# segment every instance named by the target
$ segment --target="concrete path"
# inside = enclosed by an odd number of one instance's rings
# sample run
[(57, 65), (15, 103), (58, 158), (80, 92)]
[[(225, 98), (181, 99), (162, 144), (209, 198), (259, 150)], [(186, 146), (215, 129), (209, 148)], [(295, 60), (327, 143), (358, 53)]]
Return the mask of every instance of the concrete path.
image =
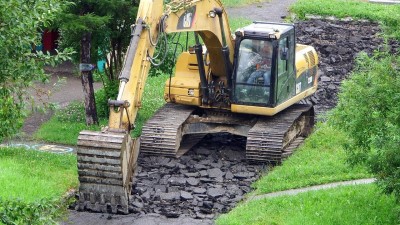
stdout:
[(372, 178), (368, 179), (363, 179), (348, 181), (338, 182), (325, 184), (321, 185), (317, 185), (309, 187), (296, 189), (292, 189), (283, 191), (276, 192), (260, 195), (255, 195), (250, 197), (246, 199), (246, 202), (267, 198), (272, 198), (282, 196), (287, 196), (298, 195), (296, 194), (307, 192), (334, 188), (342, 186), (356, 185), (363, 184), (369, 184), (375, 182), (376, 180), (375, 178)]
[(261, 2), (241, 7), (235, 7), (226, 9), (229, 16), (235, 18), (233, 17), (240, 18), (244, 18), (255, 21), (279, 22), (284, 22), (284, 19), (289, 15), (288, 10), (289, 6), (297, 0), (272, 0), (267, 2)]
[(369, 0), (370, 3), (387, 4), (400, 4), (400, 0)]

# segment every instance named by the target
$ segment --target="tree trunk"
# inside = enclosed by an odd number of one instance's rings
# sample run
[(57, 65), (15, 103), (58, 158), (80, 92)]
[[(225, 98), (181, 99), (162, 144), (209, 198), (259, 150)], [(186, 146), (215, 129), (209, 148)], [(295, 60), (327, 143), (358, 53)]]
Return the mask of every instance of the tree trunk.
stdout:
[[(86, 124), (89, 125), (98, 124), (98, 121), (96, 109), (94, 93), (92, 71), (89, 69), (81, 69), (81, 79), (83, 88), (84, 96), (84, 101), (86, 116)], [(90, 52), (91, 44), (91, 32), (86, 32), (82, 35), (81, 44), (81, 64), (90, 64), (91, 62)]]

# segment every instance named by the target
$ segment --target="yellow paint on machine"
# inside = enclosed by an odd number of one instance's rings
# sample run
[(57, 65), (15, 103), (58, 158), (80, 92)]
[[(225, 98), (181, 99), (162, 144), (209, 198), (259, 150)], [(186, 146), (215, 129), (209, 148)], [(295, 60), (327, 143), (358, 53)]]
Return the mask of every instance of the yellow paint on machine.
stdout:
[(275, 115), (281, 111), (298, 102), (308, 96), (312, 95), (317, 90), (317, 86), (313, 86), (313, 87), (302, 92), (285, 102), (273, 108), (271, 108), (256, 106), (241, 105), (233, 104), (231, 106), (231, 112), (250, 114), (262, 115), (267, 116), (271, 116)]

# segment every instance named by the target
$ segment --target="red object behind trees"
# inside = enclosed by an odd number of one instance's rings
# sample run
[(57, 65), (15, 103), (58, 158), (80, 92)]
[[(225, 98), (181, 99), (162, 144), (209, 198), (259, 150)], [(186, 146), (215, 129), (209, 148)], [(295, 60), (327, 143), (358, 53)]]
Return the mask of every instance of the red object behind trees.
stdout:
[(45, 30), (43, 33), (43, 39), (42, 37), (43, 45), (43, 51), (48, 52), (46, 51), (53, 52), (58, 47), (57, 42), (59, 35), (58, 31), (53, 31)]

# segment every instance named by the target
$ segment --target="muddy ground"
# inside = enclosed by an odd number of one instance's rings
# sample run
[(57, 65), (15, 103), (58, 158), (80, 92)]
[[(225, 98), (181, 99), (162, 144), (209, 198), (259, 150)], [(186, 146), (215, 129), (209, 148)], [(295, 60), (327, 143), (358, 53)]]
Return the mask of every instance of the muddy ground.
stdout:
[[(133, 189), (129, 215), (113, 215), (83, 212), (72, 210), (65, 224), (212, 224), (215, 217), (232, 209), (251, 189), (250, 184), (255, 181), (262, 172), (267, 172), (267, 168), (262, 165), (248, 165), (244, 159), (245, 139), (226, 134), (207, 137), (184, 156), (179, 159), (174, 159), (159, 157), (140, 156), (139, 165), (139, 172)], [(318, 52), (320, 64), (319, 90), (307, 101), (314, 104), (317, 113), (320, 117), (328, 110), (335, 106), (341, 81), (348, 77), (354, 66), (354, 59), (361, 50), (371, 54), (382, 47), (383, 41), (378, 35), (381, 31), (378, 24), (365, 21), (310, 19), (296, 23), (297, 42), (314, 46)], [(295, 0), (274, 0), (268, 3), (260, 3), (244, 7), (228, 9), (228, 13), (232, 16), (249, 18), (248, 12), (252, 12), (250, 19), (282, 22), (282, 17), (287, 16), (287, 7)], [(82, 96), (71, 95), (71, 86), (64, 87), (58, 90), (61, 100), (54, 99), (62, 104), (77, 99), (82, 99)], [(33, 117), (24, 125), (25, 132), (33, 132), (48, 116), (43, 119)], [(79, 78), (67, 74), (67, 81), (81, 89)], [(392, 41), (393, 51), (397, 51), (398, 43)], [(58, 70), (53, 70), (54, 77), (60, 74)]]

